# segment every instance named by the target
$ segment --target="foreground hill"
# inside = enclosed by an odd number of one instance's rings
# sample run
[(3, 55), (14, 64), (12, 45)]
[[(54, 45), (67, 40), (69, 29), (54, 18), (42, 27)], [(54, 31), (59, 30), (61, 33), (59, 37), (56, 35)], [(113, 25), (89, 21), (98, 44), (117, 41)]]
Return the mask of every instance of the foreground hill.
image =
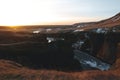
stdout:
[(21, 66), (21, 65), (11, 61), (5, 60), (0, 60), (0, 80), (120, 80), (120, 64), (119, 66), (120, 60), (118, 60), (111, 70), (107, 71), (89, 70), (90, 71), (76, 72), (66, 72), (51, 70), (35, 70), (26, 68)]

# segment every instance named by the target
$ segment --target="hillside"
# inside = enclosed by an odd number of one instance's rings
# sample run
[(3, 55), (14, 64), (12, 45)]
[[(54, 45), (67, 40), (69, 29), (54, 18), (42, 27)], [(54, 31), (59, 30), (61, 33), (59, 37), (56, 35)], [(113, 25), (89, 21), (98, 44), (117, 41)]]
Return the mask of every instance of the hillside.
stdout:
[(87, 29), (100, 28), (108, 28), (120, 25), (120, 13), (119, 13), (114, 16), (110, 18), (96, 22), (91, 22), (81, 23), (77, 23), (73, 25), (76, 26), (80, 29)]
[(119, 59), (115, 65), (114, 65), (112, 70), (106, 71), (102, 71), (94, 70), (79, 72), (66, 72), (51, 70), (35, 70), (23, 67), (21, 65), (11, 61), (5, 60), (0, 60), (0, 79), (3, 80), (120, 80), (120, 64), (119, 66), (120, 61)]

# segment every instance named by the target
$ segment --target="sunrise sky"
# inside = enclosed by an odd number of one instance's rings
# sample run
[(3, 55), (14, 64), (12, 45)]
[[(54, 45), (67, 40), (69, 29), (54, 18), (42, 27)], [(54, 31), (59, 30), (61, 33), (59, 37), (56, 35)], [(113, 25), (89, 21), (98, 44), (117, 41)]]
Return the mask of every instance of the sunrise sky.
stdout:
[(108, 18), (120, 12), (120, 0), (0, 0), (0, 25), (10, 26), (15, 25), (46, 25), (50, 24), (54, 25), (59, 24), (72, 24), (78, 22), (82, 22), (97, 21), (103, 19)]

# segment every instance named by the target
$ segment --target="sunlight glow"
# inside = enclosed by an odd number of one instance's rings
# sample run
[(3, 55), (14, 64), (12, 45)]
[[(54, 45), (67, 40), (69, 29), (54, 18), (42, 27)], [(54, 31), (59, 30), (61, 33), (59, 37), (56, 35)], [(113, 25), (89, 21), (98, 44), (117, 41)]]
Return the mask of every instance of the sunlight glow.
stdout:
[(12, 31), (17, 31), (20, 26), (6, 26), (10, 28), (11, 28)]
[(29, 0), (4, 0), (0, 1), (0, 11), (1, 9), (0, 18), (0, 24), (3, 25), (14, 26), (19, 25), (32, 24), (36, 23), (43, 24), (48, 22), (52, 22), (56, 20), (56, 21), (58, 20), (57, 16), (52, 9), (52, 7), (55, 5), (49, 0), (41, 0), (39, 3), (39, 0), (33, 0), (35, 1)]
[(86, 22), (100, 20), (107, 18), (113, 15), (119, 11), (120, 11), (120, 8), (118, 7), (120, 2), (119, 0), (112, 1), (108, 0), (0, 0), (0, 26), (4, 25), (5, 26), (13, 26), (30, 25), (46, 25), (51, 24), (49, 25), (60, 24), (72, 24), (78, 22)]

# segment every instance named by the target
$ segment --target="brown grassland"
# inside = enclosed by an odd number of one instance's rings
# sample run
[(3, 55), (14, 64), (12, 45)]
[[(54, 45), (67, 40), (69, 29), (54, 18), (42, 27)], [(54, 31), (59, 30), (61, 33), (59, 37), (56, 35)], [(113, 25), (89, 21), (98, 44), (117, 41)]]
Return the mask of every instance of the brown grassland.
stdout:
[(35, 70), (24, 67), (21, 66), (21, 65), (11, 61), (5, 60), (0, 60), (0, 80), (120, 80), (120, 60), (119, 58), (113, 66), (111, 70), (107, 71), (91, 70), (86, 71), (74, 72), (65, 72), (53, 70), (45, 70), (43, 69), (39, 70)]

